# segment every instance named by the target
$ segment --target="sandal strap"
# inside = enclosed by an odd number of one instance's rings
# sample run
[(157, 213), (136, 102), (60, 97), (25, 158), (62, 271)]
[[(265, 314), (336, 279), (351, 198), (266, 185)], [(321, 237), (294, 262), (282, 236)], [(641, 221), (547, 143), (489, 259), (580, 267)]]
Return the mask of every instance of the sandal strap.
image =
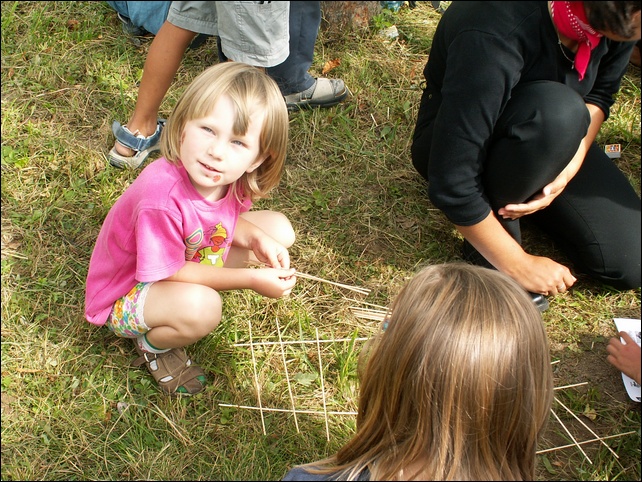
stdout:
[(166, 119), (158, 119), (157, 122), (156, 131), (152, 135), (147, 137), (137, 136), (131, 133), (127, 127), (121, 125), (118, 121), (114, 121), (112, 125), (112, 131), (117, 141), (124, 146), (136, 151), (143, 151), (157, 144), (160, 138), (161, 132), (166, 122)]
[[(138, 367), (144, 364), (147, 366), (148, 370), (162, 390), (170, 394), (176, 393), (177, 389), (182, 386), (187, 390), (190, 395), (202, 390), (203, 384), (198, 378), (205, 377), (205, 373), (201, 367), (192, 363), (184, 349), (180, 348), (175, 348), (163, 353), (154, 353), (142, 352), (137, 346), (136, 349), (140, 356), (132, 362), (132, 366)], [(155, 360), (157, 366), (156, 370), (152, 370), (150, 364)], [(168, 377), (173, 377), (169, 380), (163, 380)]]
[(183, 387), (188, 395), (194, 394), (203, 390), (204, 385), (199, 378), (204, 379), (205, 374), (201, 367), (197, 365), (190, 365), (190, 366), (182, 368), (180, 372), (170, 380), (158, 380), (157, 383), (162, 390), (170, 394), (176, 393), (179, 387)]
[(131, 363), (132, 368), (133, 367), (139, 367), (143, 365), (144, 364), (148, 364), (155, 360), (156, 358), (156, 354), (152, 353), (145, 352)]

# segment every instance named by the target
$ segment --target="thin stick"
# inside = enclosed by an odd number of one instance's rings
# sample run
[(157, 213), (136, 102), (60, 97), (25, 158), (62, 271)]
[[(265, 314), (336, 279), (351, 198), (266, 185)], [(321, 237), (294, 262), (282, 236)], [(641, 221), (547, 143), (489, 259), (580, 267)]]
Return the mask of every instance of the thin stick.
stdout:
[(601, 438), (591, 439), (573, 444), (570, 444), (537, 451), (536, 454), (541, 454), (557, 450), (573, 447), (577, 445), (587, 444), (601, 440), (605, 440), (619, 437), (634, 434), (638, 432), (634, 431), (630, 431), (624, 433), (603, 437)]
[[(322, 364), (321, 354), (320, 343), (317, 343), (317, 348), (318, 353), (320, 374), (322, 395), (323, 404), (323, 408), (325, 416), (325, 423), (326, 429), (327, 441), (330, 441), (329, 426), (328, 422), (326, 401), (324, 385), (323, 369)], [(318, 328), (315, 327), (316, 335), (317, 342), (319, 341)]]
[(371, 290), (367, 288), (364, 288), (356, 286), (348, 285), (331, 281), (318, 277), (297, 271), (296, 270), (295, 276), (302, 278), (326, 283), (343, 288), (357, 292), (363, 294), (369, 294)]
[(289, 395), (292, 407), (292, 411), (294, 418), (297, 433), (300, 433), (298, 422), (296, 414), (296, 410), (288, 371), (286, 358), (284, 349), (284, 345), (282, 341), (281, 333), (278, 318), (276, 318), (276, 323), (281, 351), (282, 356), (283, 360), (286, 379), (288, 387)]
[(261, 417), (262, 427), (264, 435), (267, 435), (266, 431), (261, 399), (261, 388), (259, 382), (257, 371), (256, 358), (255, 360), (254, 346), (252, 343), (252, 335), (251, 322), (248, 318), (249, 333), (251, 353), (254, 372), (255, 381), (257, 392), (257, 396)]
[(551, 408), (551, 411), (557, 420), (561, 425), (574, 443), (573, 445), (577, 446), (578, 448), (582, 453), (591, 465), (593, 463), (592, 462), (588, 456), (577, 442), (573, 436), (561, 420), (553, 410)]
[(360, 318), (369, 319), (379, 321), (383, 321), (388, 313), (388, 311), (378, 310), (365, 308), (349, 307), (354, 315)]
[(582, 382), (580, 383), (563, 386), (558, 387), (554, 387), (554, 390), (558, 390), (568, 388), (584, 385), (585, 385), (589, 382)]
[(349, 308), (353, 311), (360, 311), (374, 313), (387, 314), (389, 310), (387, 309), (363, 308), (365, 307), (350, 306)]
[[(311, 275), (302, 272), (296, 271), (295, 276), (302, 278), (326, 283), (347, 289), (363, 294), (368, 294), (371, 290), (367, 288), (364, 288), (335, 282)], [(247, 264), (255, 266), (266, 267), (266, 264), (250, 260), (246, 261), (246, 265)]]
[[(261, 410), (265, 412), (273, 412), (292, 413), (292, 409), (267, 408), (263, 407), (261, 408), (252, 406), (248, 406), (235, 404), (231, 404), (219, 403), (218, 405), (222, 407), (240, 408), (244, 409), (257, 410)], [(351, 411), (326, 411), (324, 412), (315, 410), (311, 410), (295, 409), (296, 413), (300, 414), (333, 415), (346, 415), (353, 416), (357, 415), (357, 412)]]
[(352, 301), (364, 305), (375, 307), (385, 311), (389, 309), (387, 308), (389, 307), (376, 304), (350, 298), (344, 297), (344, 299), (348, 301)]
[(342, 338), (338, 339), (316, 340), (303, 340), (281, 341), (267, 341), (243, 343), (238, 343), (231, 345), (237, 347), (242, 347), (254, 345), (255, 346), (263, 345), (265, 346), (281, 344), (285, 345), (292, 344), (306, 344), (329, 343), (335, 342), (356, 341), (364, 341), (370, 339), (366, 337), (360, 338)]
[[(589, 427), (576, 415), (565, 405), (555, 396), (555, 400), (569, 413), (584, 427), (595, 437), (600, 440), (600, 437)], [(603, 441), (600, 442), (617, 458), (619, 458), (618, 454), (610, 447)]]

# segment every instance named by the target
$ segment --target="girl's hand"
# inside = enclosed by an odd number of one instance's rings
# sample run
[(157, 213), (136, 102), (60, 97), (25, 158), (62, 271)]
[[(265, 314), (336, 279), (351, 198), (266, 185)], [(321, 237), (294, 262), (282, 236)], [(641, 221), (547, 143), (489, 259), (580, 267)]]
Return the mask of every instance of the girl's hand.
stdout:
[(254, 239), (251, 244), (251, 250), (259, 261), (273, 268), (289, 269), (290, 265), (289, 251), (286, 248), (268, 235), (264, 235)]
[(251, 284), (251, 288), (259, 294), (272, 298), (278, 298), (289, 294), (296, 283), (295, 268), (285, 269), (263, 268), (250, 269)]

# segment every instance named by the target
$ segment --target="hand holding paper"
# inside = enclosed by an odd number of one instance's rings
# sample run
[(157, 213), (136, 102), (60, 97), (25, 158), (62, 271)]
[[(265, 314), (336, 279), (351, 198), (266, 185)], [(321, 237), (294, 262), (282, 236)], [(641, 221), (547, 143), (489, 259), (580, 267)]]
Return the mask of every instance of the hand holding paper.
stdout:
[(641, 333), (640, 320), (615, 318), (614, 321), (619, 332), (621, 339), (612, 338), (607, 346), (608, 355), (607, 360), (622, 372), (622, 377), (629, 396), (632, 400), (641, 401), (640, 375), (641, 367)]

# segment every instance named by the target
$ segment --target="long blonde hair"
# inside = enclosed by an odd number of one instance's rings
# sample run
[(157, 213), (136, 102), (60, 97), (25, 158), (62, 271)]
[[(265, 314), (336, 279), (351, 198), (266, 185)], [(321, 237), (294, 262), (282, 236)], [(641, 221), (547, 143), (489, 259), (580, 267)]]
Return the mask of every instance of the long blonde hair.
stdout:
[(253, 199), (264, 197), (279, 183), (284, 166), (287, 149), (289, 122), (285, 101), (275, 81), (258, 68), (239, 62), (223, 62), (210, 67), (196, 77), (186, 89), (176, 104), (161, 135), (161, 153), (169, 161), (178, 165), (182, 133), (187, 122), (209, 116), (220, 96), (225, 95), (229, 97), (236, 108), (236, 116), (233, 132), (238, 135), (244, 135), (248, 129), (251, 115), (259, 109), (265, 113), (260, 139), (260, 156), (265, 156), (263, 163), (254, 171), (243, 175), (232, 188), (238, 196)]
[(426, 480), (530, 480), (534, 479), (537, 442), (548, 419), (553, 395), (552, 375), (548, 342), (541, 316), (528, 295), (515, 281), (497, 271), (461, 263), (451, 263), (424, 268), (407, 283), (393, 303), (386, 328), (370, 349), (361, 382), (356, 434), (335, 456), (303, 467), (313, 473), (339, 472), (339, 479), (355, 480), (364, 469), (369, 469), (371, 480), (419, 479)]

